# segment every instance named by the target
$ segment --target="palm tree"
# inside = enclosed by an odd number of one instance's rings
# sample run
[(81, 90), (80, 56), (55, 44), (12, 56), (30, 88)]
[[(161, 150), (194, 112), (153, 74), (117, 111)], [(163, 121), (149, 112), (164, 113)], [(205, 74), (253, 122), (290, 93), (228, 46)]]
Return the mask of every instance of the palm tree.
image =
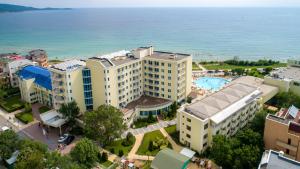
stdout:
[(59, 111), (63, 116), (65, 118), (68, 120), (70, 127), (73, 127), (76, 121), (76, 116), (77, 118), (80, 113), (80, 110), (76, 102), (74, 101), (71, 102), (63, 104), (62, 105), (59, 110)]

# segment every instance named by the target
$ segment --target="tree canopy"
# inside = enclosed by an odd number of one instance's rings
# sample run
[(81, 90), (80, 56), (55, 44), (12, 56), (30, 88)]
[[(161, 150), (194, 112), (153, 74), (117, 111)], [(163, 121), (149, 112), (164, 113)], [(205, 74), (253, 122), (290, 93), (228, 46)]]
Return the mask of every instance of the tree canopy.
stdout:
[(112, 106), (108, 105), (101, 105), (97, 110), (89, 112), (84, 113), (84, 129), (87, 136), (88, 137), (93, 139), (99, 141), (100, 144), (105, 145), (106, 145), (115, 139), (120, 137), (123, 132), (126, 128), (125, 124), (123, 122), (123, 115), (121, 111)]
[(64, 116), (62, 117), (66, 118), (71, 126), (71, 127), (75, 124), (76, 120), (75, 122), (76, 117), (80, 114), (80, 110), (76, 102), (74, 101), (71, 102), (62, 104), (62, 105), (59, 110), (59, 112)]
[(0, 157), (6, 159), (11, 157), (12, 153), (19, 149), (20, 145), (19, 140), (17, 135), (14, 131), (10, 130), (7, 130), (3, 132), (0, 132)]

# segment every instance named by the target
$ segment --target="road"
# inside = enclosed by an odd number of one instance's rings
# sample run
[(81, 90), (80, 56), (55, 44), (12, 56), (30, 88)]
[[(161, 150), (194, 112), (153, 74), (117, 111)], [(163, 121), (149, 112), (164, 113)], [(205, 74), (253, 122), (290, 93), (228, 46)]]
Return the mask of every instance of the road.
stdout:
[(0, 128), (3, 128), (1, 127), (6, 126), (13, 129), (20, 137), (25, 138), (31, 138), (27, 136), (26, 133), (24, 133), (21, 129), (20, 131), (17, 127), (7, 120), (2, 116), (0, 114)]

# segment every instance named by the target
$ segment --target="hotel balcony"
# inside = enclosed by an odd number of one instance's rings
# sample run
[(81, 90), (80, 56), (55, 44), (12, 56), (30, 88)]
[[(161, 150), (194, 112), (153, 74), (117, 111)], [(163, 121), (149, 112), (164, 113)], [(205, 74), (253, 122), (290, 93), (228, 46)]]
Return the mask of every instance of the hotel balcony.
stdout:
[(64, 94), (65, 90), (61, 88), (56, 88), (58, 87), (54, 88), (54, 93), (57, 94)]

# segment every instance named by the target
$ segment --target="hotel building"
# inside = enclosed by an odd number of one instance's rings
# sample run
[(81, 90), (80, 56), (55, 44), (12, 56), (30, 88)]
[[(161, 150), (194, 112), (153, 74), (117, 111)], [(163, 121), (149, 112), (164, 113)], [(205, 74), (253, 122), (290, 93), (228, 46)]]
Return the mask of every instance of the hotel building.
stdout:
[(35, 50), (33, 50), (29, 52), (29, 53), (26, 57), (26, 59), (30, 60), (34, 62), (37, 62), (39, 66), (43, 67), (47, 67), (48, 65), (48, 56), (45, 50), (39, 49)]
[(284, 152), (285, 156), (295, 160), (300, 161), (300, 119), (299, 121), (300, 115), (300, 110), (297, 108), (293, 106), (292, 105), (289, 109), (283, 108), (278, 112), (274, 115), (270, 114), (266, 117), (264, 133), (264, 138), (265, 148), (267, 149), (271, 149)]
[(76, 101), (81, 112), (85, 112), (87, 108), (85, 104), (84, 89), (83, 73), (85, 69), (85, 62), (80, 60), (70, 60), (54, 65), (48, 68), (51, 73), (52, 85), (53, 91), (53, 105), (54, 109), (58, 109), (60, 108), (62, 104), (67, 103), (72, 101)]
[(19, 86), (22, 100), (23, 100), (29, 103), (34, 103), (38, 102), (47, 106), (52, 107), (53, 103), (52, 102), (52, 89), (51, 74), (49, 70), (42, 67), (29, 65), (31, 66), (26, 66), (20, 70), (18, 74)]
[(281, 92), (289, 92), (289, 91), (296, 94), (296, 95), (300, 96), (300, 61), (290, 60), (288, 62), (288, 67), (286, 68), (278, 68), (270, 73), (270, 75), (264, 77), (264, 83), (270, 85), (272, 85), (278, 87)]
[(18, 87), (18, 80), (16, 72), (22, 67), (28, 65), (32, 65), (36, 64), (32, 62), (31, 61), (26, 59), (19, 55), (13, 54), (0, 54), (0, 77), (1, 85), (8, 85), (12, 87)]
[(130, 51), (122, 51), (98, 57), (94, 57), (87, 60), (86, 65), (91, 70), (92, 86), (98, 86), (92, 88), (94, 109), (103, 104), (108, 104), (123, 109), (125, 114), (128, 112), (135, 112), (134, 114), (138, 116), (147, 116), (150, 112), (154, 115), (166, 110), (171, 105), (173, 101), (181, 102), (187, 97), (191, 90), (191, 77), (192, 59), (191, 55), (158, 51), (154, 51), (152, 47), (143, 47)]
[(254, 118), (256, 112), (260, 109), (261, 91), (256, 87), (240, 83), (236, 83), (227, 86), (221, 90), (191, 104), (185, 106), (179, 109), (177, 116), (177, 128), (180, 132), (180, 142), (194, 150), (198, 151), (199, 153), (203, 151), (212, 144), (212, 137), (217, 134), (221, 134), (227, 136), (232, 136), (241, 128), (245, 126), (248, 122)]

